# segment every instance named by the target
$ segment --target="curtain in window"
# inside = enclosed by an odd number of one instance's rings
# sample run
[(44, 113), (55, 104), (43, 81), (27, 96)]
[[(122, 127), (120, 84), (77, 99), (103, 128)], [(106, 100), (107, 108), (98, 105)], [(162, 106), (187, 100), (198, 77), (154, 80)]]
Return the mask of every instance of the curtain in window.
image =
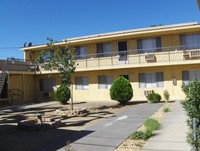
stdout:
[(107, 81), (106, 76), (98, 76), (98, 84), (99, 82), (98, 87), (100, 89), (106, 89), (106, 85)]
[(143, 48), (145, 52), (152, 52), (156, 50), (154, 50), (156, 47), (156, 43), (155, 39), (143, 39), (142, 42), (142, 50)]
[(111, 75), (108, 75), (107, 78), (107, 88), (110, 89), (112, 84), (112, 82), (113, 80)]
[(53, 53), (55, 52), (51, 51), (46, 51), (44, 55), (42, 57), (43, 60), (46, 61), (52, 56), (53, 56)]
[(183, 83), (187, 84), (191, 81), (198, 80), (200, 79), (200, 70), (191, 70), (189, 71), (182, 71), (182, 77)]
[(112, 48), (111, 43), (105, 43), (104, 42), (103, 47), (104, 56), (111, 56), (112, 50)]
[(145, 74), (143, 73), (139, 73), (139, 87), (141, 88), (145, 88), (146, 87), (145, 82)]
[(80, 59), (85, 59), (87, 55), (87, 52), (86, 47), (80, 47)]
[(76, 59), (85, 59), (87, 56), (87, 51), (86, 47), (76, 47), (75, 49)]
[(103, 76), (98, 76), (98, 88), (101, 89), (107, 89), (111, 87), (112, 83), (113, 80), (111, 75), (101, 75)]
[(75, 88), (78, 90), (85, 90), (89, 89), (89, 84), (88, 77), (76, 77), (75, 80)]
[(160, 87), (164, 87), (163, 76), (163, 72), (159, 72), (157, 73), (139, 73), (139, 87), (142, 88), (153, 88)]
[(164, 82), (163, 82), (164, 80), (163, 76), (163, 72), (158, 72), (156, 75), (157, 87), (164, 87)]
[(159, 37), (155, 37), (157, 38), (145, 39), (138, 39), (137, 42), (137, 48), (139, 53), (148, 52), (154, 52), (163, 50), (161, 48), (161, 38)]
[(157, 87), (156, 76), (156, 74), (154, 73), (146, 73), (145, 76), (146, 88), (153, 88)]
[(75, 80), (75, 87), (77, 90), (81, 90), (82, 88), (82, 81), (81, 77), (76, 77)]
[(189, 71), (182, 71), (182, 79), (185, 84), (187, 84), (189, 81)]
[(101, 43), (96, 45), (97, 51), (97, 57), (111, 56), (112, 51), (112, 47), (111, 43)]
[(83, 77), (83, 89), (85, 90), (89, 89), (89, 82), (87, 77)]
[(186, 35), (181, 35), (180, 37), (181, 49), (184, 49), (182, 50), (187, 49), (193, 49), (200, 48), (200, 34), (190, 34)]

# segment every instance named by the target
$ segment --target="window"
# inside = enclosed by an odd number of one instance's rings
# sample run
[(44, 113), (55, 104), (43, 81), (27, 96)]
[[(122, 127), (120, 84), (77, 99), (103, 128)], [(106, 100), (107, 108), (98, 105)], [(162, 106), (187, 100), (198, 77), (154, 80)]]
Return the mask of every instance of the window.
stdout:
[(89, 82), (88, 77), (76, 77), (75, 80), (75, 89), (78, 90), (88, 90), (89, 88)]
[(98, 76), (98, 88), (101, 89), (109, 89), (110, 88), (112, 84), (112, 80), (113, 80), (111, 75), (100, 75), (102, 76)]
[(87, 56), (87, 51), (86, 47), (76, 47), (75, 49), (76, 59), (85, 59)]
[(100, 43), (96, 45), (96, 50), (97, 48), (96, 54), (97, 52), (97, 57), (102, 57), (111, 56), (112, 52), (112, 48), (111, 43)]
[(182, 71), (182, 77), (183, 83), (187, 84), (191, 81), (198, 80), (200, 79), (200, 70), (191, 70), (189, 71)]
[(142, 88), (153, 88), (160, 87), (164, 87), (163, 78), (163, 74), (162, 72), (159, 72), (155, 73), (139, 73), (139, 87)]
[(189, 49), (193, 49), (200, 48), (200, 44), (199, 46), (200, 40), (200, 34), (189, 34), (185, 35), (180, 35), (180, 40), (181, 48), (182, 50)]
[(51, 51), (49, 50), (50, 51), (46, 51), (42, 57), (42, 62), (48, 61), (50, 57), (52, 57), (54, 53), (51, 49)]
[(118, 49), (119, 59), (120, 61), (124, 61), (127, 60), (127, 55), (128, 53), (127, 48), (128, 50), (127, 45), (127, 41), (120, 41), (122, 42), (118, 42)]
[(53, 91), (53, 87), (55, 86), (55, 79), (53, 78), (48, 78), (44, 79), (40, 79), (39, 82), (40, 91), (48, 92)]
[(138, 39), (137, 42), (137, 48), (139, 53), (150, 52), (158, 52), (162, 51), (161, 46), (161, 38), (159, 37), (155, 37), (157, 38), (142, 39)]

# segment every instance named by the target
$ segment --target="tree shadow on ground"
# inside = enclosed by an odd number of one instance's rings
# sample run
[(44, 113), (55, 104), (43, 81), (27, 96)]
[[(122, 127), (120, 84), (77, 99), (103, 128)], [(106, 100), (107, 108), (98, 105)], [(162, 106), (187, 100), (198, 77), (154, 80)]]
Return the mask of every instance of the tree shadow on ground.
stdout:
[[(72, 142), (77, 140), (93, 132), (91, 131), (77, 131), (73, 130), (55, 129), (44, 130), (36, 131), (38, 130), (30, 131), (25, 131), (17, 129), (17, 126), (11, 125), (1, 125), (0, 128), (0, 135), (1, 133), (0, 142), (0, 150), (3, 151), (29, 151), (44, 150), (48, 151), (52, 150), (56, 150), (64, 146), (65, 146), (66, 142), (68, 141)], [(48, 149), (49, 144), (51, 147), (51, 149)]]

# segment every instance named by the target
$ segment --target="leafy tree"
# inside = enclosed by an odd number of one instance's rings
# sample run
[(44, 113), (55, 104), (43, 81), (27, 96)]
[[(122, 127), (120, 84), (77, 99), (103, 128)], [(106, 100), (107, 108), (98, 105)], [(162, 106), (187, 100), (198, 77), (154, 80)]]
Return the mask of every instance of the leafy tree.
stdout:
[[(67, 44), (64, 46), (57, 45), (56, 42), (54, 42), (52, 38), (48, 38), (46, 39), (50, 42), (47, 44), (48, 50), (49, 50), (53, 52), (53, 55), (48, 58), (47, 60), (43, 60), (43, 56), (47, 53), (47, 51), (43, 51), (39, 54), (37, 59), (35, 60), (38, 62), (44, 62), (46, 68), (50, 69), (55, 66), (60, 73), (61, 80), (61, 84), (60, 89), (58, 87), (58, 91), (55, 92), (57, 92), (56, 97), (61, 103), (64, 102), (64, 104), (68, 101), (70, 97), (70, 92), (69, 94), (70, 89), (69, 89), (71, 82), (71, 77), (73, 73), (74, 73), (76, 68), (75, 65), (75, 57), (73, 48), (68, 46)], [(72, 104), (72, 110), (73, 108), (73, 102)], [(65, 94), (62, 93), (66, 92), (65, 93)]]
[(133, 95), (133, 90), (131, 85), (129, 81), (123, 77), (121, 75), (119, 78), (113, 81), (110, 91), (110, 96), (112, 100), (115, 100), (119, 102), (119, 103), (124, 105), (125, 104), (132, 99)]
[[(198, 151), (199, 150), (200, 150), (200, 115), (200, 81), (198, 80), (194, 80), (196, 81), (191, 82), (188, 84), (183, 84), (182, 87), (183, 92), (186, 94), (186, 98), (185, 99), (182, 103), (182, 105), (185, 110), (186, 111), (189, 118), (187, 122), (188, 122), (188, 126), (190, 127), (190, 131), (187, 134), (187, 140), (190, 145), (193, 146), (195, 145)], [(196, 141), (194, 141), (193, 135), (192, 135), (194, 131), (192, 128), (193, 126), (192, 122), (193, 118), (195, 118), (197, 122), (196, 130), (197, 136), (198, 136)]]

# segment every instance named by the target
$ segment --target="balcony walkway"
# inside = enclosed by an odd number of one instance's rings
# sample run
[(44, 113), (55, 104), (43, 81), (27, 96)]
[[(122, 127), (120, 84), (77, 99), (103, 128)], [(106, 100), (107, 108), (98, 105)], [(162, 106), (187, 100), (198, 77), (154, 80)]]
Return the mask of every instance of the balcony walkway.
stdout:
[(113, 68), (111, 69), (126, 68), (130, 68), (159, 66), (179, 65), (194, 64), (198, 64), (200, 59), (200, 49), (183, 50), (179, 50), (175, 48), (171, 48), (170, 46), (171, 51), (150, 52), (146, 53), (137, 53), (137, 51), (130, 50), (118, 53), (112, 53), (103, 57), (98, 57), (94, 54), (92, 55), (85, 56), (85, 58), (79, 59), (77, 59), (76, 64), (76, 71), (97, 70), (101, 70), (108, 69)]

